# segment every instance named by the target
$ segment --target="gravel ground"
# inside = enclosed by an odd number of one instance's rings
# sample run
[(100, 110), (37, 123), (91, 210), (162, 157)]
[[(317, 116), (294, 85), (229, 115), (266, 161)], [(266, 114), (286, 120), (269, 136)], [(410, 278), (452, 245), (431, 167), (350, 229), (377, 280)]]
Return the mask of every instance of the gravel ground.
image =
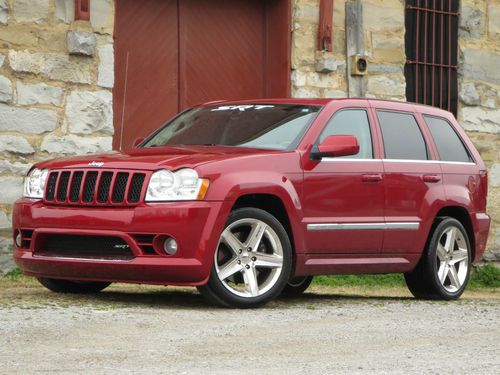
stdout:
[(96, 296), (59, 296), (31, 284), (21, 287), (0, 285), (0, 373), (9, 374), (172, 374), (233, 374), (237, 372), (252, 374), (299, 374), (363, 373), (498, 374), (500, 370), (500, 299), (497, 291), (469, 295), (457, 302), (425, 302), (412, 300), (405, 291), (393, 290), (372, 295), (363, 292), (316, 289), (299, 298), (281, 299), (263, 308), (254, 310), (229, 310), (210, 307), (204, 304), (200, 296), (190, 290), (170, 288), (114, 287)]

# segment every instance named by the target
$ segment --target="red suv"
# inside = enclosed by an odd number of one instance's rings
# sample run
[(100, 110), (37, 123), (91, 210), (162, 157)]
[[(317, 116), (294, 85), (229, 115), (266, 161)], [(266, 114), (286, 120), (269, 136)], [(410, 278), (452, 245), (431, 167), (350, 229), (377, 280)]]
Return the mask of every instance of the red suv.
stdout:
[(35, 276), (48, 289), (58, 292), (98, 292), (113, 282), (196, 286), (207, 299), (223, 306), (250, 307), (260, 305), (283, 293), (301, 293), (309, 286), (313, 275), (355, 273), (404, 273), (409, 289), (417, 298), (458, 299), (467, 284), (473, 260), (479, 260), (484, 252), (490, 221), (486, 213), (487, 171), (478, 153), (452, 114), (435, 108), (407, 103), (360, 99), (326, 100), (287, 99), (208, 103), (182, 112), (129, 151), (57, 159), (36, 164), (26, 177), (24, 197), (15, 203), (13, 217), (15, 260), (25, 274)]

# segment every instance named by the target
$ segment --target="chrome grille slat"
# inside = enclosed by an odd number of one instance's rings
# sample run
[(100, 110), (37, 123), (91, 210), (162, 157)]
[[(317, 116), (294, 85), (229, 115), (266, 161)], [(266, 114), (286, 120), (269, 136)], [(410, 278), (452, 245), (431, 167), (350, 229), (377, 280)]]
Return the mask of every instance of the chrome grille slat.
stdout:
[(44, 201), (48, 203), (62, 205), (101, 206), (126, 206), (137, 205), (141, 200), (146, 177), (151, 174), (148, 172), (140, 172), (117, 170), (76, 169), (74, 170), (65, 169), (61, 170), (50, 170), (44, 197)]

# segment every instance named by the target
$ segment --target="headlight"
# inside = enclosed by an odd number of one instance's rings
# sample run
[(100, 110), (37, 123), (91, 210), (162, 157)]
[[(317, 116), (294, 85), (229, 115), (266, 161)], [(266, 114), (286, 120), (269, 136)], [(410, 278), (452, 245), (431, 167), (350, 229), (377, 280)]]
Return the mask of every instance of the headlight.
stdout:
[(159, 170), (152, 174), (148, 187), (146, 197), (146, 201), (172, 201), (195, 200), (202, 200), (207, 192), (209, 181), (206, 179), (199, 178), (197, 172), (192, 169), (186, 168), (173, 172), (166, 170)]
[(48, 170), (44, 169), (42, 170), (35, 168), (26, 176), (24, 183), (24, 192), (23, 196), (29, 198), (42, 199), (43, 197), (45, 186), (47, 180), (48, 174)]

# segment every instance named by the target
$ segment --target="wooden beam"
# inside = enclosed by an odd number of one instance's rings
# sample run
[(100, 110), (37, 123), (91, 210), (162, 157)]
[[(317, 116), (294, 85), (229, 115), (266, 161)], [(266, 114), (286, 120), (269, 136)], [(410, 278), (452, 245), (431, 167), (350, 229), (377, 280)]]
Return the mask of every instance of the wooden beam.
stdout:
[(333, 14), (333, 0), (320, 0), (320, 5), (319, 22), (317, 44), (317, 49), (332, 52), (332, 36)]
[(348, 97), (364, 97), (366, 94), (366, 78), (363, 76), (355, 76), (351, 74), (351, 56), (365, 54), (364, 43), (363, 16), (363, 8), (361, 0), (351, 0), (346, 2), (345, 7), (346, 53), (346, 74), (348, 85)]

